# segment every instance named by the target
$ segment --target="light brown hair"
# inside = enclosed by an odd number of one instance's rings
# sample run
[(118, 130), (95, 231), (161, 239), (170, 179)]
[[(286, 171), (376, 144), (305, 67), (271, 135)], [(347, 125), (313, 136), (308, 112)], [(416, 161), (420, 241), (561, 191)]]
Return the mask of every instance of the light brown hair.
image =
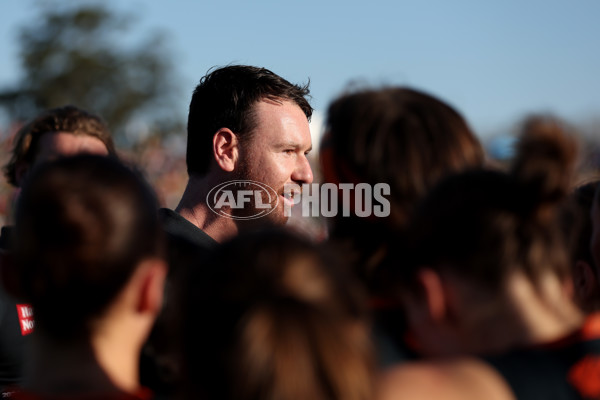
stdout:
[(210, 261), (197, 270), (194, 277), (188, 279), (184, 297), (185, 311), (183, 358), (189, 398), (249, 400), (253, 399), (290, 400), (365, 400), (371, 397), (372, 353), (367, 327), (364, 318), (365, 311), (363, 299), (354, 282), (318, 248), (304, 239), (283, 231), (270, 231), (240, 236), (219, 248)]
[(449, 174), (471, 168), (481, 167), (484, 162), (484, 151), (479, 141), (464, 119), (454, 108), (435, 97), (417, 90), (401, 87), (390, 87), (381, 89), (370, 89), (342, 95), (329, 106), (327, 118), (327, 132), (321, 145), (321, 159), (324, 181), (335, 183), (385, 183), (390, 185), (390, 217), (358, 218), (352, 209), (347, 217), (340, 210), (331, 221), (331, 238), (345, 247), (341, 251), (350, 255), (356, 273), (366, 283), (371, 281), (373, 272), (385, 250), (385, 239), (395, 231), (405, 229), (418, 203), (439, 180)]
[(67, 105), (62, 107), (51, 109), (42, 113), (23, 127), (17, 132), (11, 158), (4, 168), (5, 177), (10, 184), (18, 187), (17, 176), (17, 169), (20, 164), (33, 165), (38, 151), (38, 144), (42, 134), (50, 132), (64, 132), (76, 135), (85, 135), (95, 137), (104, 143), (110, 156), (116, 155), (114, 144), (108, 128), (101, 118), (82, 109), (71, 105)]
[(563, 202), (570, 191), (577, 153), (577, 143), (558, 119), (537, 115), (526, 120), (517, 147), (517, 155), (509, 172), (486, 170), (469, 171), (447, 178), (432, 190), (418, 211), (411, 234), (414, 251), (410, 254), (398, 254), (396, 258), (399, 276), (396, 281), (410, 288), (413, 275), (424, 264), (435, 269), (442, 268), (490, 290), (498, 290), (510, 272), (520, 271), (536, 283), (542, 275), (549, 271), (565, 279), (570, 273), (568, 248), (560, 223)]

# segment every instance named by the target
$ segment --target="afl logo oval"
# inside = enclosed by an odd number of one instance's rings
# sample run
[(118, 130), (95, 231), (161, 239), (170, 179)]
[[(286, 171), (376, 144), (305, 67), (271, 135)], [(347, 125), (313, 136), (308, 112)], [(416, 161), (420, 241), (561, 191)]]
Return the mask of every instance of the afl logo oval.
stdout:
[(260, 218), (269, 214), (275, 210), (279, 202), (279, 197), (276, 191), (269, 186), (261, 182), (249, 180), (234, 180), (222, 183), (212, 188), (207, 195), (206, 199), (208, 207), (216, 214), (224, 217), (239, 220), (248, 220)]

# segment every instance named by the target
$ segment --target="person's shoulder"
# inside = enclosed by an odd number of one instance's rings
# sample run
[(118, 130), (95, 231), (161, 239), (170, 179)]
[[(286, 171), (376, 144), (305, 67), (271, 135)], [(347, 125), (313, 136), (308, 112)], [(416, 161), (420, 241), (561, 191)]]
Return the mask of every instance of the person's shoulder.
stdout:
[(159, 220), (160, 220), (163, 225), (173, 223), (175, 223), (181, 219), (184, 219), (178, 213), (171, 209), (167, 208), (160, 208), (157, 212)]
[(463, 400), (474, 399), (505, 400), (514, 399), (514, 395), (508, 385), (496, 371), (484, 362), (473, 358), (451, 359), (453, 360), (411, 362), (392, 367), (383, 372), (379, 379), (379, 386), (378, 400), (411, 399), (459, 399)]
[(158, 217), (162, 224), (164, 230), (168, 237), (169, 241), (178, 243), (181, 242), (199, 247), (210, 249), (216, 246), (217, 242), (209, 235), (176, 212), (167, 208), (162, 208), (158, 210)]

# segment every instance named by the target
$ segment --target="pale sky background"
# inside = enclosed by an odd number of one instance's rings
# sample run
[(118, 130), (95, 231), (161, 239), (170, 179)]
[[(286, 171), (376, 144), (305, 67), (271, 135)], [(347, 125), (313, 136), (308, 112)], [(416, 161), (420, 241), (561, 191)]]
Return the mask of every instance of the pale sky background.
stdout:
[[(502, 131), (530, 112), (550, 111), (574, 122), (600, 115), (600, 0), (502, 0), (326, 1), (269, 1), (115, 0), (104, 2), (118, 10), (130, 12), (140, 18), (133, 31), (143, 34), (152, 29), (165, 30), (182, 91), (181, 108), (184, 119), (191, 92), (200, 78), (211, 66), (238, 63), (264, 66), (293, 82), (311, 81), (312, 103), (317, 111), (315, 122), (319, 122), (329, 103), (353, 80), (372, 85), (392, 84), (406, 85), (427, 91), (451, 103), (466, 117), (477, 132), (484, 136)], [(32, 0), (0, 0), (0, 88), (14, 84), (19, 76), (17, 28), (25, 23), (36, 24), (36, 2)]]

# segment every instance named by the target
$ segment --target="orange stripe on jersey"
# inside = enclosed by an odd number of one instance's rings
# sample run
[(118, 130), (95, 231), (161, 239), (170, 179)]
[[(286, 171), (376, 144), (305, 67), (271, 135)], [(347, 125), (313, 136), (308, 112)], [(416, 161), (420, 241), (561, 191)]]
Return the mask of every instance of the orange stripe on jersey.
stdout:
[(581, 340), (587, 340), (600, 339), (600, 313), (595, 313), (586, 318), (581, 330)]
[(580, 394), (586, 398), (600, 399), (600, 355), (588, 356), (582, 359), (571, 368), (568, 375), (568, 381)]
[[(584, 397), (589, 398), (600, 399), (600, 355), (588, 355), (574, 365), (570, 370), (568, 376), (568, 380)], [(596, 313), (587, 317), (582, 327), (576, 334), (578, 341), (587, 341), (596, 339), (600, 339), (600, 313)]]

